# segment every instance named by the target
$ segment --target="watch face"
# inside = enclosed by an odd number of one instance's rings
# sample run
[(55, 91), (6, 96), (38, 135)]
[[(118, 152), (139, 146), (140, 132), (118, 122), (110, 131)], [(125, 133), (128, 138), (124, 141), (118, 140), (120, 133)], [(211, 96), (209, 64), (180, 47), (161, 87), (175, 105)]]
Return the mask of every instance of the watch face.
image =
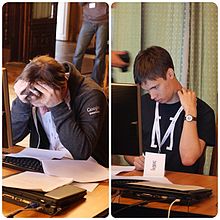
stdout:
[(192, 121), (193, 119), (194, 118), (190, 115), (187, 115), (186, 118), (187, 121)]

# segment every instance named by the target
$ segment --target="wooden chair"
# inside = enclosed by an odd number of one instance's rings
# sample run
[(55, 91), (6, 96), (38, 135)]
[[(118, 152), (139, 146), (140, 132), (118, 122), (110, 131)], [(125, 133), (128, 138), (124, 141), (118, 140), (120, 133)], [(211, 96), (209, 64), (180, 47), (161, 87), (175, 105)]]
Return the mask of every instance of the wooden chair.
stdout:
[(3, 148), (8, 148), (13, 145), (12, 142), (12, 136), (11, 121), (10, 104), (9, 97), (8, 78), (7, 72), (6, 68), (2, 68), (2, 106), (2, 142)]

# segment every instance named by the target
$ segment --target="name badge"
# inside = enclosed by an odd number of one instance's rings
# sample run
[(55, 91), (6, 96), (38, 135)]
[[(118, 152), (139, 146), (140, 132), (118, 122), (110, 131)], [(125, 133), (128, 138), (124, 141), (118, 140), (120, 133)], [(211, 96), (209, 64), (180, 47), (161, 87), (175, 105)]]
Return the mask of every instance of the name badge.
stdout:
[(164, 177), (165, 171), (165, 161), (166, 155), (164, 154), (154, 153), (146, 152), (145, 155), (144, 173), (144, 176), (147, 177), (151, 176), (156, 177)]
[(89, 3), (89, 8), (95, 8), (96, 7), (96, 3)]

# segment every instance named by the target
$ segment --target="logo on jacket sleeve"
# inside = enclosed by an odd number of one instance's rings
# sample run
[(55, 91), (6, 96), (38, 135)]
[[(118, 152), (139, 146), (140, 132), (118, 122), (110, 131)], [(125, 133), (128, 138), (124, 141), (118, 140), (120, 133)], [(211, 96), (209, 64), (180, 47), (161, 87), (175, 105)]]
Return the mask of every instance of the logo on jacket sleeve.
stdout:
[(100, 113), (100, 107), (98, 106), (94, 106), (96, 107), (88, 107), (87, 110), (88, 114), (89, 112), (89, 115), (92, 115)]

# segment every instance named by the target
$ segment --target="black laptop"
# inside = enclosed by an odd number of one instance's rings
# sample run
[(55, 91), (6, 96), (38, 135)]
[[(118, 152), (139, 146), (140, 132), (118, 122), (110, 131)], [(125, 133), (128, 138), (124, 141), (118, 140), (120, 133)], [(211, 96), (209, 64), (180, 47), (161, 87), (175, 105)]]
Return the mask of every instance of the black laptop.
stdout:
[(212, 194), (212, 189), (202, 187), (198, 186), (185, 185), (171, 184), (164, 184), (148, 181), (133, 180), (121, 179), (120, 180), (114, 179), (112, 182), (112, 188), (121, 190), (121, 196), (129, 198), (145, 200), (153, 201), (166, 202), (170, 203), (176, 199), (178, 199), (178, 203), (181, 205), (191, 205), (199, 202), (204, 199), (209, 198)]
[(84, 197), (86, 194), (86, 190), (75, 186), (71, 184), (69, 184), (55, 189), (49, 192), (44, 192), (29, 190), (20, 189), (8, 187), (2, 187), (2, 194), (3, 200), (17, 205), (24, 206), (24, 207), (28, 205), (33, 204), (37, 207), (40, 207), (39, 210), (40, 211), (50, 215), (54, 215), (63, 210), (69, 207), (75, 203), (79, 201), (81, 202), (84, 201)]

